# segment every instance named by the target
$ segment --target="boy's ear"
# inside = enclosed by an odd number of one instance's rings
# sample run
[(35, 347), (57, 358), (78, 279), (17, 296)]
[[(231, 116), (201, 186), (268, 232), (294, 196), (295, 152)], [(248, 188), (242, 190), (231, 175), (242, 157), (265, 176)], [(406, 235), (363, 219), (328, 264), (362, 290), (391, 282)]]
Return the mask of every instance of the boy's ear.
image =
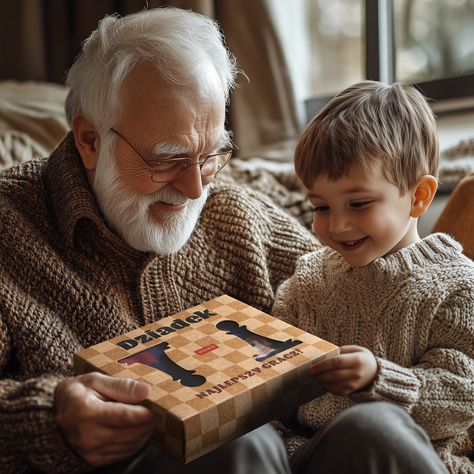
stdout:
[(72, 123), (72, 127), (74, 134), (76, 146), (81, 156), (85, 168), (90, 171), (95, 170), (97, 163), (99, 151), (99, 145), (100, 139), (98, 133), (89, 121), (84, 117), (82, 113), (78, 113), (73, 118)]
[(412, 203), (410, 216), (415, 218), (419, 217), (425, 213), (432, 201), (435, 195), (437, 187), (437, 179), (430, 175), (423, 175), (412, 188)]

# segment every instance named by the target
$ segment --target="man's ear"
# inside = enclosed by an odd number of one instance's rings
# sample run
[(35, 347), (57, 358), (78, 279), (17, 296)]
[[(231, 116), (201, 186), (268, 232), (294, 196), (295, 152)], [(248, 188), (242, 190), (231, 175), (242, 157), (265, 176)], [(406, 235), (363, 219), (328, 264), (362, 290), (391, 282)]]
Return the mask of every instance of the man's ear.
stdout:
[(97, 132), (90, 122), (81, 113), (77, 113), (73, 118), (72, 123), (72, 127), (74, 134), (76, 146), (82, 158), (83, 164), (88, 171), (92, 171), (96, 168), (98, 159), (100, 138)]
[(411, 192), (412, 194), (412, 203), (410, 216), (415, 218), (419, 217), (425, 213), (432, 201), (435, 195), (437, 187), (437, 179), (430, 175), (423, 175), (417, 182), (413, 187)]

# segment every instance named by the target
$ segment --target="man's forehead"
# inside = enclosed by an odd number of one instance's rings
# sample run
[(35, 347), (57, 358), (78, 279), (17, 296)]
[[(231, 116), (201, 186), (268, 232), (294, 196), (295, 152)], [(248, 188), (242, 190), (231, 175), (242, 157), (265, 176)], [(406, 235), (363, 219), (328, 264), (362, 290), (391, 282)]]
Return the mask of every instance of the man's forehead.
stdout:
[[(123, 120), (140, 122), (143, 127), (159, 122), (164, 126), (168, 125), (173, 127), (190, 126), (197, 130), (201, 130), (223, 126), (225, 119), (225, 98), (221, 90), (204, 91), (209, 87), (208, 83), (199, 91), (194, 87), (180, 85), (164, 81), (158, 74), (158, 78), (155, 82), (156, 74), (148, 72), (148, 76), (137, 74), (141, 70), (137, 67), (132, 73), (121, 96)], [(133, 80), (136, 75), (137, 83)]]
[(155, 69), (148, 65), (139, 64), (134, 69), (128, 79), (123, 96), (123, 106), (119, 129), (128, 131), (129, 135), (135, 134), (144, 148), (150, 152), (159, 150), (159, 154), (173, 155), (191, 153), (204, 153), (221, 146), (221, 142), (228, 141), (225, 129), (225, 98), (223, 94), (217, 93), (215, 89), (210, 93), (209, 88), (213, 84), (217, 87), (218, 83), (212, 81), (202, 80), (196, 82), (196, 87), (201, 85), (202, 89), (200, 93), (188, 86), (184, 86), (165, 81)]
[(180, 83), (174, 82), (164, 77), (163, 74), (150, 64), (144, 63), (138, 63), (132, 70), (124, 81), (123, 92), (124, 99), (129, 98), (133, 101), (145, 101), (150, 100), (150, 92), (153, 92), (153, 98), (157, 100), (167, 101), (185, 99), (188, 97), (197, 96), (204, 98), (225, 101), (225, 94), (218, 74), (213, 65), (208, 60), (202, 64), (197, 65), (194, 73)]

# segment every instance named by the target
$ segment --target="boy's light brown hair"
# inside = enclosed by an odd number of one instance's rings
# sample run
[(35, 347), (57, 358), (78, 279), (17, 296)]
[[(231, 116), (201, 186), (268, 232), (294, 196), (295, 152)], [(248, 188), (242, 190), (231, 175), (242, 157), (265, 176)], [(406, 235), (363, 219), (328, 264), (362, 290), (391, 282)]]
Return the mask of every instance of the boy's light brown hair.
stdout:
[(404, 195), (417, 181), (423, 174), (438, 177), (439, 155), (439, 145), (435, 118), (424, 96), (412, 85), (401, 83), (389, 85), (374, 81), (363, 81), (345, 89), (330, 101), (319, 114), (314, 117), (298, 141), (295, 151), (295, 167), (296, 173), (306, 188), (311, 188), (315, 179), (323, 174), (330, 180), (337, 180), (354, 168), (362, 171), (369, 170), (373, 163), (381, 161), (384, 177), (400, 189), (400, 194)]

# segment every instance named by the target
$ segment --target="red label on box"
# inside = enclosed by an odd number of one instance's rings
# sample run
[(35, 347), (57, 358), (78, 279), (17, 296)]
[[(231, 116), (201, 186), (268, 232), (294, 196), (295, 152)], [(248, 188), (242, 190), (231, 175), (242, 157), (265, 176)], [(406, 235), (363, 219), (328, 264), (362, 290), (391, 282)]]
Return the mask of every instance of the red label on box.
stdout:
[(199, 355), (202, 355), (212, 351), (219, 348), (218, 347), (218, 346), (214, 344), (211, 344), (195, 351), (194, 352)]

